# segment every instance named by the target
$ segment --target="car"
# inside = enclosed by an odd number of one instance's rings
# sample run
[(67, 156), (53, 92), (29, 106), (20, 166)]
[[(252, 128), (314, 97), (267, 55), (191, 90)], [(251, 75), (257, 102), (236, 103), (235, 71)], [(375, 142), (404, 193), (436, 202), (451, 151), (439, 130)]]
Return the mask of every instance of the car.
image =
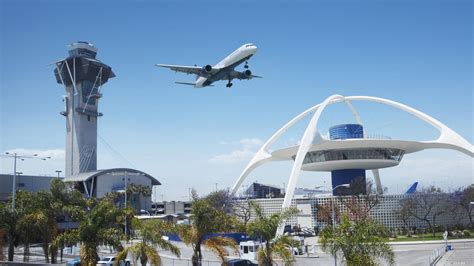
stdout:
[(69, 266), (80, 266), (80, 259), (81, 258), (77, 257), (73, 259), (69, 261), (68, 261), (66, 265)]
[(258, 264), (256, 264), (249, 260), (245, 259), (232, 259), (227, 261), (227, 264), (223, 264), (221, 265), (236, 266), (258, 266)]
[[(114, 266), (114, 264), (116, 260), (116, 256), (107, 256), (98, 261), (96, 265), (99, 266)], [(130, 260), (126, 259), (121, 261), (120, 261), (119, 265), (122, 266), (130, 266)]]

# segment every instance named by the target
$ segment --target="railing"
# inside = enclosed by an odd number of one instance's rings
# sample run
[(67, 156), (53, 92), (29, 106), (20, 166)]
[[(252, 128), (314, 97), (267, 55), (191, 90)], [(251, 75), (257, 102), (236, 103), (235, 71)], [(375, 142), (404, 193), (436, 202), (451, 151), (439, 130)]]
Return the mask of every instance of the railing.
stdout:
[(429, 256), (429, 258), (428, 262), (430, 266), (434, 266), (442, 257), (446, 252), (446, 246), (442, 246), (435, 250), (431, 256)]
[[(393, 139), (391, 137), (379, 134), (365, 134), (365, 136), (362, 134), (352, 134), (350, 139), (370, 139), (385, 140), (389, 140)], [(324, 140), (330, 140), (329, 133), (325, 135), (321, 135)], [(348, 140), (346, 139), (336, 139), (332, 141), (344, 140)]]
[[(192, 266), (192, 263), (191, 259), (184, 259), (170, 258), (162, 256), (161, 255), (161, 259), (162, 265), (171, 266)], [(223, 264), (219, 261), (215, 260), (202, 260), (201, 266), (220, 266)]]

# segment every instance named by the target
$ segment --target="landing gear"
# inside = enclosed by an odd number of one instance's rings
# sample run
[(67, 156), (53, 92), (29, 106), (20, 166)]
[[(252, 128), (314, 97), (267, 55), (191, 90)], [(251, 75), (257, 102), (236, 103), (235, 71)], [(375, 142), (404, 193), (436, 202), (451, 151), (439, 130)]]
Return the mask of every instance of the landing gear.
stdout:
[(249, 68), (248, 63), (248, 61), (246, 61), (244, 67), (244, 68), (248, 69)]
[(226, 85), (226, 87), (231, 88), (229, 87), (233, 87), (231, 86), (234, 84), (229, 81)]

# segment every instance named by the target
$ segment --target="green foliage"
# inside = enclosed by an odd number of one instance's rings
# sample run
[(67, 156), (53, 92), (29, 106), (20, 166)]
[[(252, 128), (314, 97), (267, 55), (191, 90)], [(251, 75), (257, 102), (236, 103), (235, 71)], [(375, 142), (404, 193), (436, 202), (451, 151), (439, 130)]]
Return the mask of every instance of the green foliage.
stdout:
[(161, 265), (161, 261), (160, 256), (156, 248), (158, 247), (162, 249), (171, 251), (174, 255), (180, 256), (180, 249), (170, 242), (161, 238), (165, 234), (175, 231), (174, 225), (161, 221), (156, 220), (144, 221), (134, 218), (132, 221), (132, 226), (138, 233), (140, 241), (126, 248), (117, 255), (117, 263), (125, 258), (129, 252), (131, 253), (136, 265), (138, 258), (143, 266), (150, 260), (153, 265)]
[(9, 243), (9, 260), (13, 260), (13, 247), (15, 243), (21, 243), (24, 247), (24, 261), (28, 261), (29, 255), (29, 244), (40, 240), (44, 253), (46, 262), (56, 262), (56, 256), (59, 246), (53, 245), (53, 240), (59, 233), (56, 220), (60, 217), (67, 216), (74, 219), (84, 212), (84, 201), (81, 194), (77, 191), (73, 189), (59, 179), (53, 179), (51, 182), (51, 191), (46, 191), (30, 192), (19, 190), (16, 194), (16, 203), (14, 211), (10, 209), (2, 211), (3, 222), (8, 230), (7, 236)]
[(236, 218), (227, 215), (225, 210), (226, 206), (222, 205), (215, 201), (216, 197), (212, 194), (209, 197), (199, 198), (195, 191), (192, 191), (193, 198), (192, 207), (191, 225), (180, 225), (178, 228), (178, 232), (183, 242), (193, 247), (193, 254), (192, 259), (193, 265), (199, 265), (202, 260), (201, 246), (204, 245), (217, 254), (223, 262), (225, 262), (225, 258), (228, 254), (227, 250), (221, 247), (227, 246), (232, 248), (237, 251), (237, 245), (232, 239), (220, 237), (212, 237), (206, 240), (203, 239), (207, 234), (226, 232), (233, 230), (235, 228)]
[(470, 237), (471, 235), (470, 231), (468, 230), (463, 230), (463, 233), (464, 237)]
[(260, 248), (258, 254), (258, 260), (260, 265), (273, 265), (273, 254), (275, 254), (282, 258), (287, 265), (292, 264), (292, 255), (291, 248), (298, 245), (298, 242), (291, 239), (287, 236), (281, 236), (275, 239), (274, 238), (278, 228), (280, 226), (289, 218), (295, 215), (299, 212), (297, 208), (289, 208), (281, 212), (267, 216), (263, 215), (261, 207), (253, 201), (251, 204), (255, 211), (256, 218), (247, 225), (247, 232), (251, 238), (262, 240), (260, 241), (265, 243), (265, 248)]
[(335, 256), (338, 252), (342, 252), (347, 265), (377, 265), (376, 258), (381, 258), (386, 260), (390, 264), (394, 264), (394, 254), (390, 245), (388, 244), (386, 236), (388, 235), (386, 228), (370, 219), (355, 221), (350, 221), (347, 215), (343, 215), (341, 223), (334, 228), (329, 226), (321, 232), (319, 242), (321, 243), (323, 251), (328, 252)]
[(0, 203), (0, 228), (5, 232), (8, 244), (8, 261), (13, 261), (15, 243), (17, 243), (19, 239), (19, 232), (16, 227), (19, 217), (18, 212), (10, 208), (10, 203), (6, 204)]
[(95, 265), (97, 261), (97, 247), (100, 245), (109, 245), (115, 248), (121, 248), (120, 240), (123, 238), (122, 225), (124, 218), (124, 214), (123, 210), (119, 209), (110, 201), (104, 198), (104, 199), (98, 201), (94, 199), (87, 201), (87, 208), (90, 210), (85, 212), (80, 216), (80, 228), (67, 231), (57, 237), (54, 242), (57, 246), (61, 245), (81, 243), (81, 248), (80, 252), (81, 262), (85, 265)]

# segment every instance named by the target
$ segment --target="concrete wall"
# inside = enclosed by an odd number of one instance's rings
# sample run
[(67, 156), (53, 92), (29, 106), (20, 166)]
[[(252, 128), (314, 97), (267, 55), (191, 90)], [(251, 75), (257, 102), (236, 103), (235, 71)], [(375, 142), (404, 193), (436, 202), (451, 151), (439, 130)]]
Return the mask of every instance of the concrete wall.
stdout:
[[(47, 176), (41, 176), (21, 175), (16, 176), (16, 184), (17, 190), (22, 190), (26, 191), (35, 192), (41, 190), (50, 190), (50, 182), (55, 177)], [(0, 201), (7, 201), (12, 193), (13, 185), (13, 175), (0, 174)]]

